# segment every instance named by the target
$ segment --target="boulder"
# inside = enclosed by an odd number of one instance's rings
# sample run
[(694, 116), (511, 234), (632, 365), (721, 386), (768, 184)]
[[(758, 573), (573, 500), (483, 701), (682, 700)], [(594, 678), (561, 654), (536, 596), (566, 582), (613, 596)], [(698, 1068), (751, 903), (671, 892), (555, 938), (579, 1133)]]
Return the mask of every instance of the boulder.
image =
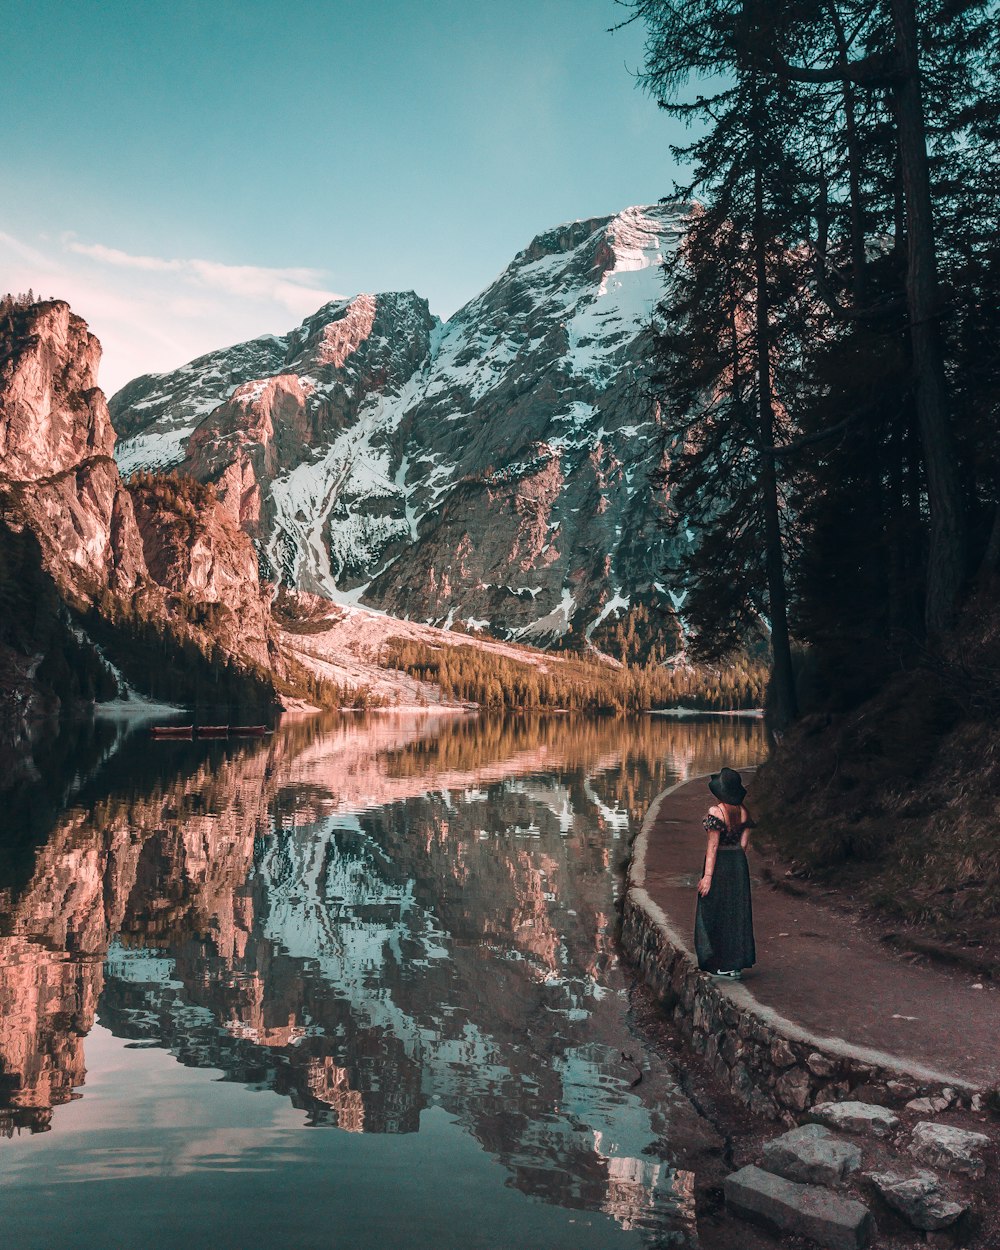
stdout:
[(874, 1231), (874, 1223), (868, 1209), (858, 1201), (831, 1192), (821, 1187), (796, 1183), (751, 1165), (727, 1177), (724, 1183), (725, 1200), (730, 1211), (740, 1217), (762, 1225), (778, 1233), (809, 1237), (827, 1250), (863, 1250), (869, 1243)]
[(866, 1133), (880, 1137), (886, 1136), (900, 1124), (899, 1117), (882, 1105), (853, 1101), (845, 1101), (834, 1103), (824, 1103), (813, 1108), (808, 1117), (809, 1121), (820, 1124), (832, 1129), (852, 1133)]
[(836, 1064), (830, 1059), (818, 1052), (811, 1052), (808, 1056), (806, 1062), (808, 1068), (815, 1075), (821, 1077), (828, 1077), (833, 1075), (836, 1069)]
[(914, 1098), (906, 1103), (906, 1109), (923, 1114), (931, 1114), (946, 1110), (951, 1104), (947, 1098), (938, 1096), (934, 1097), (928, 1097)]
[(914, 1127), (910, 1153), (919, 1160), (930, 1165), (978, 1177), (984, 1176), (986, 1167), (980, 1153), (991, 1143), (985, 1134), (931, 1121), (921, 1121)]
[(820, 1124), (805, 1124), (767, 1143), (763, 1153), (763, 1165), (767, 1170), (790, 1180), (831, 1186), (840, 1182), (861, 1165), (861, 1150), (856, 1144), (842, 1140)]
[(938, 1178), (932, 1172), (920, 1171), (909, 1178), (893, 1172), (871, 1173), (867, 1177), (885, 1203), (900, 1215), (915, 1228), (923, 1230), (937, 1230), (954, 1224), (967, 1210), (967, 1205), (952, 1201), (942, 1189)]

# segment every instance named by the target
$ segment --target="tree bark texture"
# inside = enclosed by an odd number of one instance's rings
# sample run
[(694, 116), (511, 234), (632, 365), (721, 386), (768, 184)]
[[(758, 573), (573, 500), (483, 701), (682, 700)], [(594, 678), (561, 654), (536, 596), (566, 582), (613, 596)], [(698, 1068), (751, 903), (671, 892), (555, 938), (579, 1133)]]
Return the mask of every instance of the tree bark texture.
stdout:
[(965, 512), (950, 421), (948, 391), (938, 319), (941, 313), (927, 150), (919, 66), (915, 0), (891, 0), (901, 73), (894, 87), (901, 177), (904, 195), (907, 236), (907, 288), (916, 411), (926, 469), (930, 524), (925, 601), (925, 625), (932, 636), (948, 627), (953, 619), (966, 574)]
[[(776, 728), (783, 729), (797, 716), (797, 705), (787, 617), (787, 594), (785, 580), (775, 458), (767, 454), (760, 454), (759, 485), (765, 532), (765, 558), (768, 589)], [(763, 198), (763, 175), (758, 159), (754, 171), (755, 220), (754, 231), (756, 303), (755, 344), (758, 402), (758, 444), (760, 448), (772, 448), (774, 441), (774, 423), (769, 316), (769, 295)]]

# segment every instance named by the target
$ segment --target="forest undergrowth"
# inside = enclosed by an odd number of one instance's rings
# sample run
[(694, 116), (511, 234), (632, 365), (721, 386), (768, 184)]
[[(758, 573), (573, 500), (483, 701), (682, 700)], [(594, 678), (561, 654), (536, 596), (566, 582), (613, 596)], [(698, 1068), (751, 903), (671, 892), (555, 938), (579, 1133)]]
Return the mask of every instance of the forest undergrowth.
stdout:
[(947, 942), (994, 952), (1000, 947), (1000, 843), (997, 812), (1000, 807), (1000, 686), (997, 663), (1000, 652), (1000, 607), (985, 593), (970, 601), (944, 655), (928, 655), (923, 664), (894, 674), (870, 699), (841, 712), (820, 711), (805, 715), (781, 739), (758, 777), (755, 791), (762, 836), (786, 860), (791, 876), (837, 888), (861, 901), (884, 921), (924, 931)]

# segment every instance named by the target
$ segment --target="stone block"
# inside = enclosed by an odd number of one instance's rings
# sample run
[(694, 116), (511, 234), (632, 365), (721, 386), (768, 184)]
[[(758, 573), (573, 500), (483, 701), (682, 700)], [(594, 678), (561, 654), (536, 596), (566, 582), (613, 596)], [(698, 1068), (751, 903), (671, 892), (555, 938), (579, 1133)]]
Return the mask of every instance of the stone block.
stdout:
[(743, 1047), (738, 1036), (732, 1032), (727, 1032), (723, 1037), (719, 1047), (719, 1051), (728, 1066), (733, 1067), (743, 1054)]
[(863, 1204), (817, 1186), (798, 1184), (751, 1165), (727, 1177), (724, 1183), (725, 1200), (730, 1211), (740, 1217), (765, 1226), (778, 1233), (809, 1237), (827, 1250), (861, 1250), (869, 1244), (875, 1227), (871, 1215)]
[(906, 1103), (906, 1109), (923, 1114), (934, 1114), (948, 1109), (951, 1104), (947, 1098), (937, 1096), (931, 1097), (914, 1098)]
[(901, 1100), (905, 1100), (913, 1098), (916, 1093), (916, 1089), (913, 1085), (903, 1081), (895, 1080), (889, 1080), (886, 1086), (888, 1092), (896, 1099)]
[(754, 1086), (749, 1072), (745, 1064), (739, 1062), (732, 1069), (730, 1077), (730, 1087), (735, 1096), (744, 1104), (749, 1103)]
[(808, 1115), (809, 1120), (835, 1130), (884, 1137), (897, 1128), (900, 1122), (898, 1116), (886, 1108), (878, 1105), (855, 1101), (826, 1102), (813, 1108)]
[(781, 1068), (789, 1067), (796, 1063), (796, 1056), (786, 1038), (778, 1037), (773, 1042), (770, 1048), (770, 1058), (774, 1066)]
[(794, 1181), (831, 1186), (841, 1182), (861, 1165), (861, 1150), (856, 1144), (835, 1135), (820, 1124), (806, 1124), (768, 1142), (763, 1151), (763, 1166), (769, 1171)]
[(810, 1072), (819, 1077), (828, 1077), (834, 1075), (836, 1068), (836, 1063), (818, 1052), (811, 1052), (806, 1059), (806, 1064)]
[(938, 1178), (932, 1172), (920, 1171), (909, 1178), (893, 1172), (869, 1173), (867, 1178), (887, 1205), (914, 1227), (923, 1230), (938, 1230), (954, 1224), (968, 1209), (967, 1205), (952, 1201), (942, 1189)]
[(991, 1144), (986, 1134), (929, 1121), (921, 1121), (914, 1127), (910, 1151), (917, 1159), (930, 1165), (976, 1177), (982, 1177), (987, 1169), (980, 1153)]
[(775, 1085), (775, 1093), (779, 1101), (785, 1106), (797, 1111), (803, 1111), (808, 1107), (811, 1099), (812, 1085), (810, 1075), (804, 1070), (800, 1068), (793, 1068), (784, 1072), (778, 1079)]
[(773, 1038), (772, 1030), (758, 1018), (754, 1018), (753, 1023), (752, 1034), (753, 1040), (765, 1046), (769, 1046)]

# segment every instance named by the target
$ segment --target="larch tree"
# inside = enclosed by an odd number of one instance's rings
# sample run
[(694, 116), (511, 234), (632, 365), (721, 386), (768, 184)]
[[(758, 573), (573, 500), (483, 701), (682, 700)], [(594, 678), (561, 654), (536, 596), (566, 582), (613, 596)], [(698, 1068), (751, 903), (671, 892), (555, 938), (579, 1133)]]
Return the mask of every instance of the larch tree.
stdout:
[[(794, 362), (795, 325), (802, 311), (802, 257), (791, 243), (801, 231), (806, 205), (793, 120), (799, 113), (801, 92), (768, 72), (753, 54), (752, 15), (745, 4), (709, 3), (682, 6), (649, 0), (634, 6), (649, 31), (644, 84), (668, 113), (703, 123), (703, 134), (677, 153), (692, 164), (692, 179), (676, 193), (694, 202), (685, 239), (670, 266), (667, 296), (662, 304), (654, 386), (661, 408), (665, 463), (660, 479), (669, 491), (670, 524), (678, 536), (690, 534), (694, 550), (674, 572), (686, 593), (683, 612), (697, 657), (715, 660), (746, 642), (755, 622), (771, 640), (773, 722), (784, 726), (797, 715), (789, 630), (786, 579), (786, 489), (774, 449), (790, 435), (782, 392)], [(711, 90), (692, 101), (679, 98), (679, 88), (694, 75), (706, 80)]]

